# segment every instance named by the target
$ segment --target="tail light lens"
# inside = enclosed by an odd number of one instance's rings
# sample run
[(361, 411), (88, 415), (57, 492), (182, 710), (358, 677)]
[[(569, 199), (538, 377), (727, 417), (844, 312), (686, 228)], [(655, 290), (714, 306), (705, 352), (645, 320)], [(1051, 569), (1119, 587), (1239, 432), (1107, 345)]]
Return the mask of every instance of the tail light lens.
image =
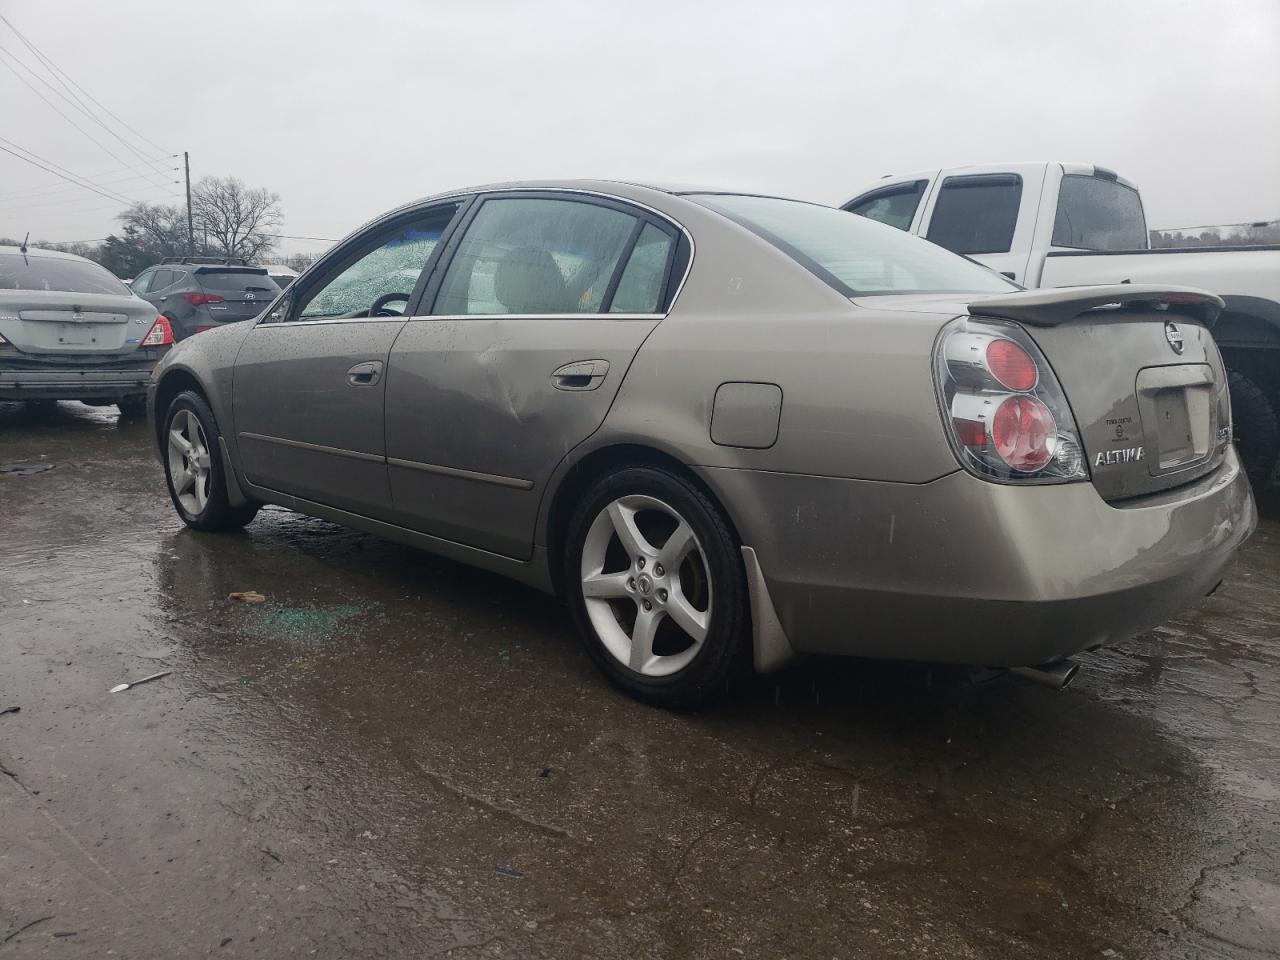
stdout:
[(197, 306), (207, 304), (223, 303), (225, 299), (223, 296), (205, 293), (184, 293), (184, 298), (190, 305)]
[(963, 467), (980, 477), (1006, 483), (1053, 483), (1089, 479), (1076, 423), (1059, 383), (1039, 348), (1019, 326), (1000, 321), (961, 317), (947, 326), (939, 339), (935, 359), (935, 373), (948, 437)]
[(159, 346), (172, 345), (174, 341), (171, 327), (167, 318), (163, 316), (157, 316), (147, 336), (140, 342), (140, 346)]

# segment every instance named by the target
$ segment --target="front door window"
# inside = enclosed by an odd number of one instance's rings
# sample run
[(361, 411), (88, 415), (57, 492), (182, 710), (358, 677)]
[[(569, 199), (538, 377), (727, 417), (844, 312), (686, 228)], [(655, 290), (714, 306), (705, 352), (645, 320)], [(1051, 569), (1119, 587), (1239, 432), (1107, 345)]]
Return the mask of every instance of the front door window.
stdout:
[(456, 203), (444, 207), (436, 207), (417, 218), (399, 224), (372, 240), (372, 248), (367, 247), (335, 275), (298, 300), (292, 319), (306, 321), (401, 316), (406, 312), (422, 271), (457, 210)]

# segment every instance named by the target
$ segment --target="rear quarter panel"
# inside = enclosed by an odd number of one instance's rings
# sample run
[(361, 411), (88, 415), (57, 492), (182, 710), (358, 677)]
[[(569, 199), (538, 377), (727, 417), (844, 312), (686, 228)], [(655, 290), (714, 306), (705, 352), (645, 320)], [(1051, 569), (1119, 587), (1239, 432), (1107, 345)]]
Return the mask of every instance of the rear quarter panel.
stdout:
[[(692, 271), (672, 312), (647, 339), (633, 363), (600, 430), (571, 454), (562, 469), (604, 446), (633, 443), (658, 449), (691, 466), (733, 468), (922, 484), (959, 468), (943, 434), (931, 373), (931, 353), (938, 330), (953, 314), (878, 309), (871, 297), (854, 304), (768, 244), (744, 230), (707, 224), (715, 243), (708, 242), (692, 220), (716, 215), (700, 211), (683, 216), (697, 243)], [(710, 427), (717, 388), (733, 381), (777, 384), (783, 395), (777, 440), (765, 450), (722, 445), (711, 441)], [(745, 537), (755, 507), (747, 503), (724, 503)]]

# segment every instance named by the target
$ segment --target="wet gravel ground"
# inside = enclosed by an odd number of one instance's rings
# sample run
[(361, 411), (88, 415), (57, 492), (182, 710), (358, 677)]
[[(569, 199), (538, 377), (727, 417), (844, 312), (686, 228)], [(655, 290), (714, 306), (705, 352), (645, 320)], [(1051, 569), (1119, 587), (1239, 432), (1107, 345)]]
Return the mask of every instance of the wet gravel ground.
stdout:
[[(1120, 648), (1088, 656), (1077, 684), (1061, 694), (1008, 678), (976, 687), (954, 671), (858, 662), (808, 662), (700, 714), (670, 714), (634, 703), (605, 684), (579, 650), (558, 604), (519, 585), (329, 524), (269, 508), (241, 535), (190, 534), (174, 516), (142, 423), (117, 421), (115, 410), (65, 403), (45, 414), (0, 404), (0, 464), (54, 465), (41, 473), (0, 472), (0, 712), (0, 758), (0, 957), (737, 957), (1280, 957), (1280, 509), (1272, 506), (1220, 591), (1177, 620)], [(170, 676), (116, 695), (110, 686), (163, 670)], [(228, 600), (238, 590), (261, 591), (260, 606)]]

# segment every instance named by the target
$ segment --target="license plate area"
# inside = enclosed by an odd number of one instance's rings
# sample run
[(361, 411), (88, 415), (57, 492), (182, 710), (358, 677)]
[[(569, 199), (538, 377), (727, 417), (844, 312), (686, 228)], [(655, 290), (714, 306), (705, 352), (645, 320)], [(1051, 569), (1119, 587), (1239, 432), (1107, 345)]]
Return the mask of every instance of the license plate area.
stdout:
[(57, 328), (57, 340), (59, 344), (72, 345), (82, 345), (90, 343), (93, 326), (88, 324), (66, 323), (58, 323)]
[(1144, 458), (1152, 475), (1159, 476), (1189, 468), (1205, 461), (1212, 455), (1217, 428), (1213, 370), (1207, 365), (1182, 365), (1142, 369), (1137, 377), (1137, 393), (1145, 443)]

